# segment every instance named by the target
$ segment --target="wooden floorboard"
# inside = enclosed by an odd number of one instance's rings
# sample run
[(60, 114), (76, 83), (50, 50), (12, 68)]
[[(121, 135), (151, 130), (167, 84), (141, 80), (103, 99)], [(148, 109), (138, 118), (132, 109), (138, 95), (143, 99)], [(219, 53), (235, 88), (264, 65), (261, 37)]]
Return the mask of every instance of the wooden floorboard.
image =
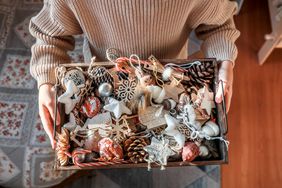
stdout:
[(281, 119), (282, 102), (281, 98), (282, 94), (282, 50), (276, 50), (262, 67), (258, 65), (257, 53), (264, 41), (264, 35), (271, 32), (268, 9), (267, 0), (255, 1), (257, 0), (247, 0), (244, 4), (239, 16), (235, 17), (236, 25), (241, 32), (241, 36), (237, 43), (239, 53), (235, 69), (235, 75), (234, 90), (231, 110), (229, 114), (229, 139), (231, 142), (229, 153), (229, 165), (222, 166), (222, 188), (282, 188), (282, 123)]

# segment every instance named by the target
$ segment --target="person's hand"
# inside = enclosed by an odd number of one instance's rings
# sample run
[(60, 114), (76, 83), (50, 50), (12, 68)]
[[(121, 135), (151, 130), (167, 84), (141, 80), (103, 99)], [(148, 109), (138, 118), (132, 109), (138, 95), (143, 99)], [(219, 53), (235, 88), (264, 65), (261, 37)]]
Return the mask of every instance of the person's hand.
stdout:
[[(215, 100), (217, 103), (221, 103), (223, 99), (222, 98), (222, 93), (224, 93), (225, 99), (226, 111), (228, 112), (230, 108), (231, 101), (233, 88), (232, 89), (233, 81), (233, 62), (229, 61), (223, 61), (220, 65), (218, 74), (219, 82), (219, 86), (216, 95)], [(221, 81), (223, 85), (223, 92), (222, 90)]]
[[(55, 148), (55, 141), (53, 137), (53, 124), (55, 116), (55, 91), (52, 90), (52, 87), (54, 87), (50, 84), (44, 84), (40, 86), (39, 91), (39, 96), (38, 94), (39, 100), (38, 98), (39, 104), (39, 113), (43, 126), (43, 127), (47, 134), (49, 138), (53, 149)], [(56, 124), (59, 125), (60, 123), (60, 116), (58, 110), (57, 111), (57, 120)]]

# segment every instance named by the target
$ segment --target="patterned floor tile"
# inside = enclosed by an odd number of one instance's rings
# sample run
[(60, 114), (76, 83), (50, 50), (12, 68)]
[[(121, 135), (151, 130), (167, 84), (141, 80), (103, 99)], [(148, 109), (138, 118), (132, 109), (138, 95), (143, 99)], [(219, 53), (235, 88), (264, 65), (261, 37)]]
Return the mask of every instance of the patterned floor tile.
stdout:
[(29, 29), (29, 25), (30, 19), (35, 15), (31, 15), (27, 17), (21, 22), (14, 27), (14, 30), (17, 35), (19, 38), (27, 48), (31, 48), (31, 47), (35, 42), (36, 41), (34, 37), (30, 34)]
[(14, 17), (15, 8), (14, 7), (4, 6), (0, 5), (0, 49), (4, 49), (6, 45), (7, 38), (10, 31), (10, 30)]
[(38, 188), (42, 187), (46, 187), (46, 185), (51, 186), (57, 184), (67, 177), (73, 173), (75, 172), (71, 171), (55, 171), (53, 168), (54, 156), (54, 152), (51, 148), (33, 147), (27, 147), (25, 153), (24, 157), (23, 172), (23, 185), (26, 187), (36, 187)]
[(7, 155), (3, 152), (1, 148), (0, 149), (0, 185), (1, 185), (9, 181), (19, 174), (20, 172), (19, 168), (13, 163)]
[(29, 56), (25, 56), (15, 55), (8, 54), (5, 61), (4, 60), (4, 65), (0, 73), (0, 86), (3, 87), (19, 89), (33, 89), (35, 85), (35, 81), (30, 74), (29, 70), (30, 58)]
[(22, 130), (24, 125), (23, 121), (26, 115), (28, 106), (28, 103), (22, 102), (17, 102), (1, 101), (0, 99), (0, 138), (8, 138), (19, 139), (21, 136)]
[(21, 145), (25, 145), (28, 143), (28, 139), (30, 134), (30, 130), (31, 124), (34, 114), (34, 112), (37, 107), (35, 101), (35, 96), (26, 95), (8, 94), (0, 93), (0, 146), (6, 146), (15, 147)]

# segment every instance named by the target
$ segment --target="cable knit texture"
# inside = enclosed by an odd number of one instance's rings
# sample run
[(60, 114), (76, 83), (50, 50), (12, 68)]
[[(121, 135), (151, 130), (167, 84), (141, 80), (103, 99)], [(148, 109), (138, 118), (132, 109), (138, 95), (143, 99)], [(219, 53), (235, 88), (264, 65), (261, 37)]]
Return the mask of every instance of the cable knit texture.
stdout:
[(195, 30), (197, 37), (203, 41), (202, 49), (206, 57), (213, 57), (220, 61), (226, 60), (235, 61), (237, 54), (237, 49), (234, 43), (239, 35), (239, 31), (235, 28), (233, 17), (237, 9), (237, 3), (225, 0), (45, 0), (44, 7), (36, 16), (31, 19), (29, 28), (32, 35), (37, 39), (35, 44), (32, 47), (32, 54), (30, 71), (32, 75), (38, 82), (38, 87), (45, 83), (55, 84), (55, 78), (54, 70), (57, 65), (63, 63), (70, 63), (70, 58), (67, 53), (67, 51), (73, 50), (75, 45), (73, 35), (85, 34), (90, 44), (91, 53), (96, 56), (98, 60), (105, 60), (105, 53), (107, 48), (116, 48), (120, 50), (124, 56), (128, 56), (134, 53), (139, 54), (141, 58), (146, 59), (152, 54), (160, 59), (167, 58), (187, 58), (187, 41), (190, 31)]

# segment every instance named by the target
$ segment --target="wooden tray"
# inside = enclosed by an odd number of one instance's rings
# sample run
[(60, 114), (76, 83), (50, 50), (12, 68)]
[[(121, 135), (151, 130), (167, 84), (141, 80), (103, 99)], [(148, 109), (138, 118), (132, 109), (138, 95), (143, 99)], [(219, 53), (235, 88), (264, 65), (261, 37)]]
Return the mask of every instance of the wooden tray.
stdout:
[[(219, 158), (217, 159), (199, 160), (195, 160), (191, 162), (175, 161), (172, 162), (168, 161), (167, 167), (177, 167), (190, 166), (213, 165), (219, 165), (228, 163), (228, 153), (226, 144), (222, 141), (216, 140), (216, 144), (218, 145), (219, 154)], [(72, 170), (95, 169), (101, 169), (124, 168), (145, 168), (148, 166), (147, 163), (140, 163), (136, 164), (132, 163), (124, 164), (118, 164), (105, 166), (85, 167), (82, 168), (74, 165), (70, 166), (60, 166), (55, 156), (55, 163), (54, 170)], [(184, 64), (191, 63), (196, 61), (200, 61), (202, 63), (213, 63), (215, 69), (214, 73), (213, 90), (216, 94), (216, 86), (218, 82), (218, 72), (217, 63), (215, 59), (211, 58), (207, 58), (205, 59), (195, 59), (191, 60), (183, 59), (169, 59), (159, 60), (163, 64), (171, 63), (180, 64)], [(220, 129), (220, 136), (225, 140), (228, 130), (227, 120), (227, 116), (225, 108), (225, 100), (220, 104), (216, 103), (216, 107), (217, 123)], [(71, 67), (75, 67), (88, 68), (90, 64), (84, 63), (73, 63), (69, 64), (62, 64), (67, 68)], [(95, 65), (100, 66), (108, 67), (112, 67), (115, 65), (110, 62), (95, 62)], [(56, 104), (55, 109), (57, 109), (58, 100), (57, 102), (58, 91), (56, 94)], [(65, 117), (61, 117), (62, 122), (61, 124), (63, 125), (65, 121)], [(160, 167), (157, 165), (152, 163), (151, 166), (154, 167)], [(56, 118), (55, 116), (54, 127), (55, 129), (59, 126), (55, 126)], [(54, 133), (55, 136), (56, 131), (61, 131), (57, 129)], [(223, 87), (220, 84), (219, 87)]]

